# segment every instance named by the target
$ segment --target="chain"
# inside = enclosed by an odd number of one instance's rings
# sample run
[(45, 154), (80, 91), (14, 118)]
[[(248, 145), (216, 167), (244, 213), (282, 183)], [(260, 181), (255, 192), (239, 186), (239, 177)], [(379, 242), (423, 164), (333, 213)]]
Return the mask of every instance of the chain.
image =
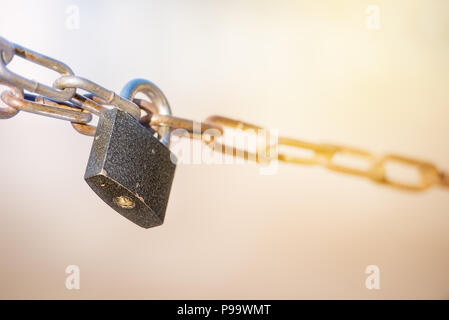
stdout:
[[(365, 150), (343, 146), (328, 144), (316, 144), (286, 137), (278, 137), (276, 147), (280, 148), (277, 158), (279, 161), (296, 164), (305, 165), (321, 165), (330, 170), (356, 176), (366, 178), (378, 183), (409, 191), (417, 191), (424, 190), (435, 184), (438, 184), (444, 187), (449, 187), (449, 177), (443, 172), (438, 170), (433, 164), (426, 162), (394, 154), (388, 154), (381, 156), (377, 156)], [(396, 180), (388, 175), (388, 165), (395, 164), (416, 171), (419, 176), (417, 183), (407, 183)], [(204, 120), (208, 123), (218, 124), (226, 127), (233, 128), (259, 130), (264, 128), (255, 125), (221, 116), (212, 116)], [(365, 168), (363, 169), (338, 163), (336, 160), (340, 156), (345, 156), (354, 160), (361, 160), (365, 162)], [(220, 144), (215, 144), (215, 149), (223, 153), (227, 153), (233, 155), (239, 154), (245, 157), (251, 158), (250, 154), (246, 154)], [(301, 157), (296, 155), (298, 150), (306, 151), (310, 151), (310, 156), (305, 156)], [(281, 147), (288, 147), (291, 152), (283, 152)]]
[[(96, 127), (90, 124), (94, 115), (99, 116), (111, 107), (117, 107), (127, 112), (140, 121), (154, 128), (186, 129), (190, 139), (200, 139), (215, 152), (260, 162), (278, 161), (301, 165), (320, 165), (330, 170), (369, 179), (374, 182), (409, 191), (418, 191), (426, 189), (433, 185), (449, 188), (449, 176), (430, 163), (394, 154), (377, 156), (367, 151), (349, 147), (329, 144), (317, 144), (281, 136), (273, 143), (264, 144), (263, 150), (258, 149), (252, 152), (225, 144), (227, 130), (256, 131), (265, 129), (256, 125), (220, 116), (207, 117), (202, 123), (161, 113), (152, 102), (145, 99), (125, 98), (87, 79), (76, 76), (68, 66), (61, 62), (12, 43), (0, 37), (0, 119), (10, 119), (22, 111), (68, 121), (77, 132), (89, 136), (95, 136)], [(22, 77), (9, 70), (6, 66), (16, 55), (26, 60), (58, 72), (61, 76), (50, 86)], [(389, 176), (387, 167), (392, 164), (413, 170), (418, 173), (418, 182), (403, 182)], [(337, 161), (341, 156), (365, 163), (363, 168), (342, 164)], [(274, 148), (277, 150), (275, 158), (262, 156)], [(91, 93), (86, 95), (77, 94), (77, 88)], [(306, 152), (308, 156), (297, 155), (298, 151)], [(24, 90), (35, 93), (37, 95), (25, 94)], [(208, 135), (213, 130), (213, 135)]]

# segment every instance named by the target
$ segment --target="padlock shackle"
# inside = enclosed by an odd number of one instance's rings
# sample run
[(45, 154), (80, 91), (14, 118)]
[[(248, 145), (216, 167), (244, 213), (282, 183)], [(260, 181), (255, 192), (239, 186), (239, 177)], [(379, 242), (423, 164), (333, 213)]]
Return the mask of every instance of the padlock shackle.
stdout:
[[(145, 79), (138, 78), (132, 80), (125, 84), (125, 85), (121, 91), (120, 95), (124, 98), (132, 101), (138, 93), (142, 93), (151, 100), (152, 104), (156, 108), (157, 114), (166, 115), (172, 115), (171, 109), (169, 103), (167, 99), (163, 93), (154, 83), (150, 81)], [(170, 134), (172, 129), (168, 127), (160, 127), (157, 131), (161, 137), (161, 141), (164, 145), (169, 146), (170, 140)]]

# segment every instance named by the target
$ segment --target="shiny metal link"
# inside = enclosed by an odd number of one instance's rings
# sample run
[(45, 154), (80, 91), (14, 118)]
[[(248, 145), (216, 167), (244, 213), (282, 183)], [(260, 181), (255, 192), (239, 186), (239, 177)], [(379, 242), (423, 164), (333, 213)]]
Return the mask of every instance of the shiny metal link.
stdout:
[(76, 123), (72, 122), (71, 124), (74, 129), (79, 133), (88, 136), (95, 136), (96, 130), (96, 126), (95, 126), (88, 124)]
[[(253, 152), (230, 145), (228, 145), (223, 142), (217, 141), (214, 136), (213, 139), (207, 140), (203, 139), (203, 142), (214, 151), (222, 154), (240, 158), (258, 163), (267, 163), (266, 155), (269, 151), (270, 146), (265, 145), (264, 150), (260, 150), (259, 145), (257, 150)], [(204, 123), (211, 125), (213, 124), (222, 126), (224, 128), (230, 128), (243, 131), (247, 130), (251, 130), (255, 133), (263, 129), (262, 127), (238, 120), (216, 115), (212, 115), (205, 119)]]
[(1, 54), (0, 57), (5, 65), (9, 63), (13, 59), (14, 53), (14, 46), (4, 38), (0, 37), (0, 50)]
[[(79, 94), (75, 94), (71, 101), (77, 107), (82, 109), (84, 113), (92, 114), (98, 116), (107, 109), (107, 108), (87, 97), (83, 96)], [(72, 126), (78, 133), (89, 136), (94, 136), (96, 131), (96, 126), (87, 123), (91, 121), (84, 122), (78, 121), (71, 121)], [(54, 102), (47, 99), (43, 99), (42, 101), (38, 101), (44, 104), (49, 104), (57, 108), (65, 108), (64, 104), (59, 104)], [(43, 97), (38, 97), (41, 99)]]
[[(313, 165), (325, 163), (331, 161), (332, 155), (334, 153), (334, 149), (324, 145), (315, 144), (299, 140), (286, 137), (279, 137), (278, 142), (278, 146), (284, 146), (291, 147), (297, 150), (302, 150), (311, 151), (312, 156), (308, 157), (300, 156), (296, 154), (284, 152), (279, 152), (278, 158), (280, 161), (287, 162), (304, 165)], [(324, 161), (320, 160), (324, 158)]]
[[(99, 102), (94, 100), (96, 97), (92, 95), (84, 96), (79, 94), (75, 94), (71, 101), (72, 103), (88, 112), (98, 116), (99, 116), (105, 111), (109, 109), (102, 105), (104, 103), (101, 98)], [(89, 124), (72, 122), (72, 126), (78, 133), (89, 136), (94, 136), (96, 131), (96, 126)]]
[[(400, 189), (411, 191), (415, 191), (424, 190), (435, 184), (448, 185), (443, 179), (444, 174), (439, 172), (435, 166), (429, 163), (397, 155), (390, 154), (381, 157), (377, 157), (369, 152), (363, 150), (341, 146), (305, 143), (294, 139), (279, 137), (279, 145), (294, 147), (298, 147), (306, 150), (310, 150), (314, 152), (314, 157), (310, 159), (303, 159), (295, 156), (291, 156), (287, 153), (279, 153), (279, 160), (282, 161), (300, 164), (315, 164), (322, 165), (331, 170), (352, 175), (368, 178), (377, 183), (383, 184)], [(402, 167), (415, 168), (418, 173), (420, 178), (417, 183), (406, 183), (395, 180), (387, 175), (387, 165), (390, 163), (395, 163)], [(343, 154), (356, 159), (361, 159), (365, 161), (367, 165), (365, 170), (339, 164), (334, 164), (333, 159), (339, 154)]]
[[(442, 184), (440, 173), (434, 165), (430, 163), (392, 154), (388, 154), (379, 159), (373, 168), (371, 177), (373, 181), (389, 185), (400, 189), (404, 189), (412, 191), (417, 191), (424, 190), (435, 184)], [(400, 182), (388, 176), (386, 168), (389, 163), (395, 163), (402, 166), (416, 169), (419, 175), (419, 181), (415, 184)]]
[(60, 90), (21, 76), (11, 71), (7, 67), (7, 65), (12, 59), (16, 55), (29, 61), (57, 72), (64, 76), (73, 75), (73, 71), (65, 64), (61, 62), (13, 43), (9, 42), (3, 38), (0, 38), (0, 49), (2, 58), (0, 62), (0, 79), (20, 88), (60, 101), (66, 101), (71, 99), (75, 93), (75, 89), (71, 88), (64, 88), (64, 90)]
[(131, 101), (123, 98), (114, 92), (104, 88), (93, 82), (87, 79), (81, 77), (75, 76), (64, 76), (57, 79), (54, 83), (54, 87), (61, 89), (74, 88), (72, 89), (78, 88), (86, 91), (91, 93), (96, 96), (104, 100), (107, 104), (111, 104), (124, 111), (130, 114), (135, 118), (139, 120), (140, 118), (140, 108)]
[[(312, 165), (322, 165), (330, 170), (343, 173), (367, 178), (375, 182), (393, 187), (399, 189), (410, 191), (419, 191), (427, 189), (433, 185), (438, 185), (449, 188), (449, 178), (448, 174), (438, 170), (433, 164), (426, 162), (398, 155), (390, 154), (378, 157), (366, 151), (360, 149), (328, 144), (315, 144), (285, 137), (279, 137), (277, 145), (267, 145), (268, 149), (276, 147), (280, 149), (277, 159), (284, 162), (297, 164)], [(395, 163), (403, 167), (411, 168), (417, 170), (419, 177), (417, 183), (411, 183), (402, 182), (388, 176), (387, 171), (387, 165), (391, 163)], [(241, 121), (219, 116), (213, 116), (206, 119), (204, 123), (213, 124), (219, 124), (229, 128), (245, 130), (250, 129), (261, 129), (261, 127)], [(226, 150), (226, 146), (215, 142), (209, 144), (217, 151), (233, 155), (239, 154), (248, 159), (254, 159), (254, 155), (231, 147)], [(366, 169), (355, 168), (351, 166), (336, 163), (335, 160), (338, 155), (342, 155), (347, 156), (356, 160), (361, 160), (366, 163)], [(294, 152), (298, 150), (303, 150), (310, 151), (312, 155), (309, 157), (303, 157), (299, 156)], [(292, 152), (281, 151), (281, 147), (288, 147), (292, 149)], [(258, 157), (256, 161), (261, 161)]]
[(97, 116), (100, 116), (103, 111), (109, 110), (101, 104), (94, 101), (94, 100), (87, 97), (79, 94), (75, 94), (73, 98), (69, 100), (86, 111), (91, 113)]
[(92, 120), (92, 116), (90, 113), (86, 112), (79, 108), (57, 103), (42, 97), (36, 97), (35, 102), (16, 96), (5, 90), (1, 95), (2, 101), (16, 110), (24, 111), (48, 117), (79, 123), (87, 123)]
[[(355, 175), (363, 177), (371, 177), (371, 168), (374, 163), (376, 159), (373, 155), (366, 151), (359, 149), (341, 146), (333, 145), (320, 145), (324, 148), (318, 154), (322, 160), (321, 164), (330, 170), (348, 174)], [(356, 160), (360, 160), (365, 161), (368, 165), (366, 169), (353, 168), (353, 167), (347, 165), (343, 165), (335, 163), (335, 159), (338, 155), (342, 155)]]
[[(141, 100), (142, 105), (141, 108), (153, 114), (155, 114), (171, 116), (172, 112), (169, 103), (167, 99), (161, 90), (152, 82), (145, 79), (141, 79), (137, 78), (130, 81), (125, 85), (121, 91), (121, 96), (132, 101), (135, 99), (136, 95), (140, 93), (144, 95), (149, 99), (151, 104), (145, 104), (146, 100)], [(169, 146), (170, 142), (170, 136), (171, 128), (167, 126), (162, 126), (158, 129), (158, 133), (161, 138), (161, 142), (167, 146)], [(148, 109), (146, 109), (146, 106), (152, 106)]]
[[(223, 132), (223, 128), (219, 125), (208, 123), (203, 123), (168, 115), (154, 114), (148, 114), (140, 119), (140, 122), (149, 125), (157, 130), (162, 127), (172, 129), (183, 129), (188, 132), (190, 137), (194, 138), (194, 135), (205, 136), (211, 135), (220, 136)], [(79, 123), (72, 123), (72, 125), (79, 133), (90, 136), (95, 136), (96, 127), (92, 125)], [(134, 101), (138, 106), (145, 105), (142, 110), (155, 110), (153, 106), (148, 101), (140, 99), (134, 99)], [(105, 102), (96, 97), (92, 97), (91, 99), (97, 103)], [(82, 98), (90, 100), (85, 97)]]
[[(8, 119), (14, 117), (19, 111), (19, 110), (7, 104), (0, 97), (0, 119)], [(0, 95), (5, 92), (7, 92), (13, 95), (18, 98), (23, 98), (24, 96), (23, 90), (17, 87), (11, 85), (7, 83), (0, 81), (0, 87), (5, 87), (3, 88), (7, 90), (0, 91)]]
[[(192, 134), (205, 135), (210, 135), (219, 136), (223, 134), (223, 129), (221, 126), (211, 123), (194, 121), (168, 115), (154, 114), (143, 117), (141, 120), (142, 123), (146, 123), (152, 127), (162, 127), (178, 129), (183, 129)], [(142, 102), (136, 99), (135, 101)]]

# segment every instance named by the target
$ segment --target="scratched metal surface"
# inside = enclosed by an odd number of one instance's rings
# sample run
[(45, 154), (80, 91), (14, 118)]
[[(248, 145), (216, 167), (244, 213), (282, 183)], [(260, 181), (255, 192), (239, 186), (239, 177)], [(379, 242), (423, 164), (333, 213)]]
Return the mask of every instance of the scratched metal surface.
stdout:
[[(143, 126), (130, 115), (117, 109), (112, 109), (104, 113), (100, 118), (86, 170), (85, 179), (88, 184), (102, 200), (106, 202), (111, 208), (141, 227), (148, 228), (161, 225), (164, 220), (176, 166), (173, 162), (169, 149), (153, 136), (154, 130)], [(124, 197), (130, 201), (128, 205), (121, 205), (115, 200)]]

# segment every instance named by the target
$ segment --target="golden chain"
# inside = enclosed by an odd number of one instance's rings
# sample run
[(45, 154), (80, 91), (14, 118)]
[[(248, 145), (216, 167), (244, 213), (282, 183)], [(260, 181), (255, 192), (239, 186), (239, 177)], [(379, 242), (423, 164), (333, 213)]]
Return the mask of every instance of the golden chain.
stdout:
[[(400, 189), (411, 191), (419, 191), (424, 190), (435, 184), (445, 187), (449, 187), (449, 176), (442, 171), (438, 170), (436, 166), (428, 162), (418, 160), (394, 154), (387, 154), (379, 157), (367, 151), (355, 148), (330, 144), (317, 144), (280, 136), (276, 147), (284, 146), (293, 148), (291, 152), (285, 152), (279, 151), (277, 158), (279, 161), (301, 165), (320, 165), (325, 167), (330, 170), (369, 179), (375, 182)], [(417, 171), (419, 177), (417, 183), (407, 183), (396, 180), (388, 175), (387, 165), (396, 164)], [(205, 123), (212, 123), (221, 125), (225, 127), (257, 130), (262, 128), (258, 126), (244, 122), (220, 116), (213, 116), (206, 119)], [(362, 169), (337, 163), (335, 160), (340, 155), (348, 156), (359, 160), (363, 160), (367, 164), (366, 169)], [(226, 148), (222, 145), (214, 145), (217, 151), (234, 155), (242, 154), (231, 148)], [(299, 150), (311, 151), (312, 156), (306, 157), (297, 156), (295, 151)], [(245, 157), (249, 157), (246, 153)]]

